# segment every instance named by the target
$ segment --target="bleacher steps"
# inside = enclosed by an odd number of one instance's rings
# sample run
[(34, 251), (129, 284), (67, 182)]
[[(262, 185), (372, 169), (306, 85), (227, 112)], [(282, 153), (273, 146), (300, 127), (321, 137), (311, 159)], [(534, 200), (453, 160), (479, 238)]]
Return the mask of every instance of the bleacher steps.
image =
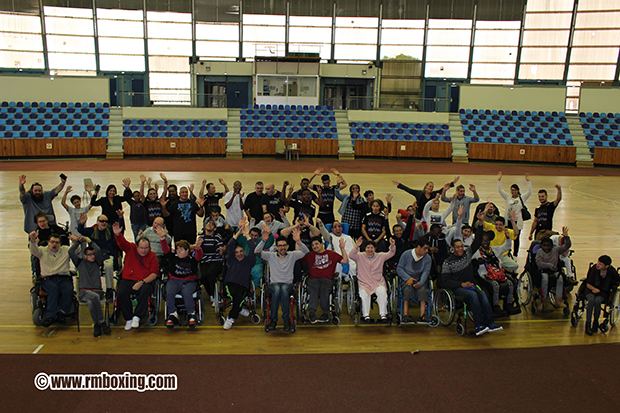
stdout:
[(121, 159), (124, 157), (123, 134), (123, 119), (122, 108), (118, 107), (110, 107), (109, 126), (107, 142), (106, 159)]
[(226, 158), (231, 159), (238, 159), (243, 158), (243, 152), (240, 134), (240, 114), (241, 110), (238, 108), (228, 108), (227, 130), (226, 151)]
[(458, 163), (469, 163), (468, 154), (468, 150), (466, 145), (460, 120), (460, 117), (458, 113), (449, 113), (449, 126), (450, 134), (452, 145), (452, 161)]
[(334, 110), (338, 135), (338, 156), (339, 160), (355, 160), (355, 154), (349, 126), (349, 122), (348, 115), (346, 110)]
[(576, 166), (579, 167), (589, 168), (594, 167), (592, 155), (588, 146), (586, 138), (581, 125), (580, 118), (576, 115), (566, 115), (567, 121), (576, 151)]

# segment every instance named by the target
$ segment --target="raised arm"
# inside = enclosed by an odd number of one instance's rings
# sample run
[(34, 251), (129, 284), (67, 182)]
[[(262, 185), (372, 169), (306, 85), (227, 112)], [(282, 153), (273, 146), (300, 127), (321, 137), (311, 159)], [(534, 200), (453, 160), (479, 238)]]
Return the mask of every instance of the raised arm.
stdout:
[(397, 188), (402, 190), (412, 195), (417, 199), (423, 192), (423, 191), (410, 188), (400, 183), (396, 180), (391, 181), (397, 186)]
[(217, 179), (224, 188), (224, 194), (228, 193), (230, 190), (225, 181), (221, 178)]
[(558, 205), (562, 198), (562, 194), (561, 187), (559, 184), (556, 184), (555, 186), (557, 190), (557, 194), (556, 198), (553, 202), (556, 207)]
[(521, 197), (523, 201), (524, 202), (528, 200), (531, 195), (532, 191), (532, 187), (531, 183), (530, 174), (526, 174), (525, 177), (527, 186), (527, 190)]
[(20, 175), (18, 183), (18, 188), (20, 195), (20, 197), (24, 197), (26, 194), (25, 186), (24, 186), (26, 182), (26, 175)]
[(61, 192), (65, 185), (67, 180), (67, 176), (63, 174), (61, 174), (61, 180), (59, 184), (59, 185), (56, 186), (54, 190), (55, 190), (55, 195), (57, 195)]
[(66, 204), (68, 194), (72, 191), (72, 186), (68, 186), (65, 192), (61, 201), (61, 205), (65, 208), (65, 210), (69, 211), (69, 207), (67, 203)]

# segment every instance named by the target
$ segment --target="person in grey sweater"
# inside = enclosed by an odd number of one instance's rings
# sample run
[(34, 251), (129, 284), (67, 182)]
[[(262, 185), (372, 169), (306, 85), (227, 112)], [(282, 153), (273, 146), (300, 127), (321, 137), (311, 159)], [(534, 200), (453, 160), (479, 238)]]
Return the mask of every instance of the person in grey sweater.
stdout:
[(289, 331), (291, 326), (290, 317), (290, 307), (288, 304), (288, 299), (293, 292), (293, 279), (295, 262), (307, 254), (309, 250), (301, 241), (301, 230), (297, 227), (293, 228), (292, 233), (293, 238), (299, 250), (289, 252), (287, 240), (283, 237), (278, 237), (276, 241), (276, 252), (263, 251), (264, 244), (268, 239), (271, 232), (268, 227), (263, 226), (262, 239), (255, 248), (254, 252), (269, 264), (270, 275), (269, 288), (271, 298), (270, 317), (268, 329), (273, 330), (277, 324), (279, 304), (282, 303), (282, 319), (284, 323), (284, 330)]
[(415, 297), (420, 304), (420, 322), (430, 322), (430, 319), (426, 313), (426, 306), (430, 294), (427, 283), (431, 268), (432, 260), (428, 254), (430, 242), (426, 236), (416, 239), (415, 248), (405, 251), (401, 256), (397, 268), (397, 273), (403, 282), (402, 286), (403, 302), (403, 314), (402, 321), (407, 323), (412, 321), (408, 314), (409, 306), (409, 301)]
[(562, 275), (558, 273), (558, 265), (560, 255), (569, 250), (572, 244), (568, 234), (568, 227), (562, 227), (562, 234), (564, 241), (563, 245), (554, 248), (552, 240), (548, 237), (541, 240), (541, 247), (536, 254), (536, 265), (541, 274), (541, 299), (538, 310), (542, 312), (545, 306), (546, 297), (548, 293), (549, 274), (557, 274), (556, 281), (556, 295), (555, 308), (566, 308), (566, 304), (563, 301), (563, 292), (564, 280)]
[(480, 199), (475, 187), (473, 184), (469, 184), (469, 190), (472, 191), (474, 196), (465, 196), (465, 187), (462, 185), (458, 185), (456, 188), (456, 197), (450, 197), (446, 196), (446, 192), (448, 188), (444, 187), (441, 196), (441, 201), (443, 202), (450, 203), (454, 202), (453, 215), (453, 224), (457, 223), (457, 210), (459, 207), (463, 207), (462, 221), (467, 222), (469, 221), (470, 213), (470, 208), (471, 204), (478, 203)]
[(101, 267), (104, 261), (102, 251), (96, 243), (91, 243), (89, 239), (82, 236), (71, 238), (74, 242), (69, 250), (69, 255), (78, 272), (79, 280), (79, 300), (87, 304), (92, 319), (94, 324), (94, 337), (99, 337), (103, 333), (107, 335), (111, 335), (111, 330), (104, 318), (101, 305), (101, 299), (104, 295), (101, 280)]

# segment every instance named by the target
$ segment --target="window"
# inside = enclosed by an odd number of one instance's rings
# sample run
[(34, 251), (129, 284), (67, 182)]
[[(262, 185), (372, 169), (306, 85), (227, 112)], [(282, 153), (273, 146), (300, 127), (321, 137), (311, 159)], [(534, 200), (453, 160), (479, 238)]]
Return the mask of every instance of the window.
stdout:
[(0, 13), (0, 67), (4, 68), (27, 69), (44, 69), (44, 65), (43, 45), (41, 33), (41, 26), (39, 16), (19, 14)]
[(92, 9), (61, 7), (51, 7), (45, 6), (44, 11), (49, 64), (50, 72), (58, 73), (58, 71), (78, 71), (92, 71), (96, 70), (94, 38), (93, 14)]
[(472, 20), (455, 20), (429, 19), (428, 40), (426, 60), (425, 76), (429, 78), (467, 78), (470, 48)]
[(474, 49), (472, 62), (471, 83), (483, 83), (488, 84), (492, 83), (509, 84), (514, 83), (520, 31), (520, 21), (477, 21), (474, 42)]
[(243, 14), (243, 57), (253, 60), (255, 56), (285, 56), (285, 16), (281, 15)]
[(332, 58), (331, 53), (332, 21), (332, 17), (294, 16), (290, 16), (289, 39), (289, 51), (295, 53), (319, 53), (322, 61), (326, 61)]
[(372, 17), (336, 17), (335, 48), (335, 54), (334, 58), (339, 61), (359, 62), (361, 61), (366, 62), (376, 60), (377, 48), (378, 24), (378, 18)]
[(97, 9), (97, 24), (100, 60), (100, 70), (105, 71), (126, 71), (141, 72), (145, 71), (143, 10)]

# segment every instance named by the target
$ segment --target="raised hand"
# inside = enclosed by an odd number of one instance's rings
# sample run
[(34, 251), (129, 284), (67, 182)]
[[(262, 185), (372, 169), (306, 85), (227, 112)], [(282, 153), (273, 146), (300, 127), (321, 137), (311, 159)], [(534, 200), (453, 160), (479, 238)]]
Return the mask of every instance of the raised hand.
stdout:
[(395, 238), (390, 238), (390, 248), (394, 247), (395, 245)]
[(290, 197), (293, 192), (294, 190), (294, 185), (291, 185), (289, 188), (288, 193)]
[(79, 219), (81, 224), (84, 225), (85, 225), (88, 219), (87, 215), (85, 213), (81, 213)]
[(139, 176), (141, 182), (146, 182), (146, 180), (147, 180), (145, 175), (141, 174)]
[(397, 213), (396, 216), (397, 221), (403, 220), (402, 219), (402, 215), (399, 213)]
[(203, 207), (205, 202), (206, 202), (206, 199), (204, 198), (200, 198), (196, 200), (196, 203), (201, 207)]
[(154, 185), (154, 189), (155, 189), (157, 196), (158, 194), (159, 187), (158, 183), (156, 183)]
[(192, 192), (193, 192), (194, 187), (194, 183), (190, 183), (190, 185), (188, 187), (189, 191)]
[(439, 194), (436, 194), (435, 200), (439, 200), (441, 196), (441, 194), (437, 193)]
[(126, 178), (122, 180), (122, 184), (125, 188), (129, 188), (129, 187), (131, 183), (131, 182), (130, 178)]
[(122, 227), (120, 226), (119, 222), (115, 222), (112, 226), (113, 231), (116, 236), (120, 236), (122, 231)]
[(297, 243), (301, 242), (301, 230), (297, 227), (295, 227), (292, 231), (293, 240)]
[(456, 176), (453, 180), (452, 182), (455, 184), (459, 181), (460, 177), (461, 176)]
[(330, 167), (330, 170), (334, 175), (339, 176), (340, 176), (340, 174), (338, 170), (336, 168), (332, 167), (331, 169)]
[(321, 186), (318, 186), (316, 187), (317, 193), (320, 197), (322, 193), (322, 190)]
[(531, 177), (530, 179), (530, 174), (528, 173), (526, 173), (525, 176), (526, 181), (530, 181)]
[(497, 180), (500, 181), (501, 181), (501, 180), (503, 176), (503, 174), (500, 170), (497, 174)]
[(475, 185), (471, 184), (469, 184), (469, 190), (473, 192), (476, 192), (476, 188)]
[(558, 191), (561, 190), (561, 185), (557, 184), (556, 183), (555, 187)]
[(70, 234), (69, 237), (70, 240), (75, 243), (75, 242), (79, 242), (79, 237), (72, 234)]
[(444, 191), (448, 191), (450, 188), (450, 183), (446, 183), (443, 187)]
[(26, 175), (20, 175), (19, 178), (19, 185), (24, 185), (26, 182)]
[(315, 221), (317, 225), (318, 226), (323, 224), (322, 220), (321, 219), (317, 217), (315, 220)]
[(38, 236), (38, 230), (29, 233), (29, 237), (32, 242), (35, 242), (37, 240)]
[(116, 211), (117, 214), (121, 219), (124, 215), (124, 210), (122, 209), (120, 209)]
[(146, 183), (149, 187), (152, 182), (152, 179), (153, 178), (149, 177), (146, 179)]
[(314, 175), (318, 175), (322, 173), (325, 170), (321, 167), (317, 168), (314, 172)]
[(400, 185), (399, 181), (395, 180), (392, 180), (392, 183), (397, 186)]
[(339, 241), (340, 252), (341, 251), (345, 251), (346, 241), (341, 237)]
[(358, 248), (362, 245), (363, 241), (363, 239), (364, 238), (360, 237), (356, 240), (356, 247)]
[(159, 201), (163, 208), (164, 207), (165, 207), (168, 202), (168, 200), (163, 197), (161, 197)]
[(386, 197), (386, 199), (387, 203), (391, 203), (392, 199), (393, 201), (393, 197), (389, 192)]
[(285, 216), (285, 212), (284, 208), (280, 208), (278, 212), (279, 212), (280, 217), (284, 217)]
[(167, 177), (162, 173), (159, 174), (159, 175), (164, 182), (168, 182)]
[(196, 242), (195, 246), (195, 250), (196, 249), (200, 248), (203, 242), (203, 238), (199, 237)]
[(158, 227), (155, 231), (160, 238), (160, 239), (164, 239), (166, 234), (165, 233), (163, 227)]
[(70, 186), (67, 186), (66, 193), (68, 193), (72, 192), (73, 189), (72, 186), (68, 185)]
[(218, 178), (218, 182), (223, 185), (225, 185), (225, 180), (224, 182), (223, 178)]
[(568, 234), (569, 228), (565, 226), (562, 229), (562, 234), (564, 237), (568, 237), (570, 235)]

